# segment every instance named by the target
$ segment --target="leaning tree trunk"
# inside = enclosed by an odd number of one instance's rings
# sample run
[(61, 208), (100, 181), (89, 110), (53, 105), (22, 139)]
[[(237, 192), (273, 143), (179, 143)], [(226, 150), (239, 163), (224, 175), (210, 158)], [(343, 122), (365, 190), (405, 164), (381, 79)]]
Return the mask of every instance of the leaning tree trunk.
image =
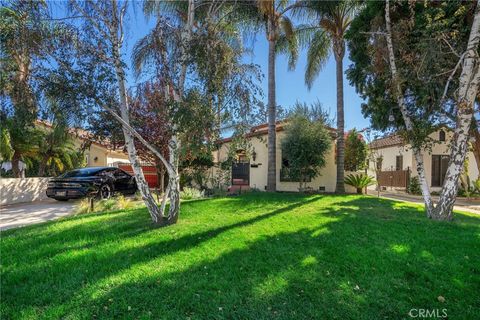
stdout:
[[(174, 132), (169, 142), (169, 163), (173, 170), (169, 170), (169, 176), (167, 189), (169, 193), (165, 193), (165, 197), (168, 196), (170, 201), (168, 216), (162, 220), (165, 225), (177, 223), (180, 210), (180, 187), (179, 162), (180, 142), (176, 133), (177, 129), (176, 125), (174, 123), (173, 128)], [(183, 99), (184, 91), (188, 60), (188, 51), (189, 43), (193, 26), (195, 9), (195, 4), (194, 0), (188, 0), (187, 21), (181, 33), (181, 44), (180, 59), (181, 67), (178, 85), (178, 94), (172, 86), (171, 95), (176, 103), (182, 103)], [(162, 213), (165, 207), (165, 199), (162, 202)], [(167, 87), (166, 93), (170, 92)]]
[(432, 218), (432, 212), (434, 205), (430, 193), (430, 191), (426, 177), (425, 171), (424, 160), (423, 155), (420, 148), (414, 147), (412, 151), (413, 152), (416, 165), (417, 174), (419, 179), (420, 186), (424, 200), (427, 217)]
[[(405, 126), (408, 132), (412, 133), (414, 129), (413, 123), (408, 113), (404, 99), (399, 77), (397, 72), (392, 40), (389, 0), (387, 0), (385, 9), (386, 31), (387, 29), (386, 35), (389, 63), (392, 76), (394, 93), (405, 124)], [(416, 163), (416, 167), (421, 187), (426, 209), (427, 216), (431, 217), (433, 213), (433, 202), (431, 198), (430, 192), (426, 178), (423, 157), (420, 147), (412, 144), (412, 147)]]
[(480, 82), (480, 70), (478, 53), (478, 49), (480, 34), (480, 6), (477, 1), (474, 19), (470, 32), (468, 44), (463, 59), (462, 71), (459, 80), (459, 86), (457, 100), (457, 115), (456, 126), (454, 132), (454, 138), (451, 144), (451, 150), (450, 159), (443, 185), (439, 201), (433, 213), (433, 218), (440, 220), (451, 220), (453, 207), (456, 200), (459, 184), (459, 179), (462, 172), (464, 162), (466, 157), (470, 127), (474, 110), (474, 104)]
[[(162, 215), (151, 193), (148, 185), (143, 173), (140, 162), (137, 155), (133, 136), (129, 130), (122, 126), (129, 159), (131, 164), (140, 193), (154, 223), (158, 223), (161, 221)], [(126, 86), (125, 83), (125, 74), (120, 56), (120, 50), (121, 44), (118, 39), (116, 28), (115, 30), (111, 30), (111, 35), (113, 42), (113, 59), (115, 67), (117, 81), (118, 85), (120, 102), (119, 108), (121, 117), (124, 122), (129, 125), (129, 117)]]
[(337, 144), (336, 156), (337, 168), (336, 189), (336, 193), (345, 193), (344, 174), (345, 143), (344, 136), (344, 105), (343, 82), (343, 66), (344, 46), (344, 42), (338, 39), (336, 45), (334, 45), (336, 65), (336, 74), (337, 96), (337, 139), (336, 146)]
[(474, 116), (472, 119), (472, 125), (470, 131), (470, 136), (474, 138), (472, 142), (472, 149), (475, 159), (478, 172), (480, 173), (480, 133), (478, 127), (477, 121)]
[(269, 36), (268, 45), (269, 43), (268, 52), (268, 165), (267, 186), (267, 190), (271, 192), (276, 191), (276, 101), (275, 68), (275, 43), (274, 36)]

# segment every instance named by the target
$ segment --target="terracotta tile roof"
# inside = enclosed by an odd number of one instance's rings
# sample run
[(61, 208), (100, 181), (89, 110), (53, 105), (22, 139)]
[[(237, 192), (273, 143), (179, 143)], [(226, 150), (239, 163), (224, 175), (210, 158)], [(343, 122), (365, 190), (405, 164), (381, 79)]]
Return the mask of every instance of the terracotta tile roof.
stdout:
[(375, 149), (380, 149), (389, 147), (394, 146), (403, 145), (405, 144), (404, 140), (400, 135), (396, 134), (391, 134), (391, 135), (381, 138), (377, 139), (373, 141), (369, 144), (370, 148)]
[[(268, 135), (268, 123), (264, 123), (259, 125), (258, 125), (251, 128), (249, 133), (246, 134), (247, 139), (248, 138), (256, 136)], [(285, 129), (286, 121), (277, 121), (276, 124), (276, 132), (279, 132), (284, 130)], [(229, 138), (225, 138), (218, 140), (218, 143), (226, 143), (232, 141), (232, 137), (227, 137)], [(330, 132), (331, 132), (332, 136), (332, 138), (335, 138), (336, 131), (334, 128), (328, 127), (327, 127)]]
[[(115, 148), (108, 139), (102, 141), (95, 139), (92, 133), (83, 129), (79, 128), (69, 128), (68, 130), (71, 135), (83, 141), (87, 141), (109, 150), (118, 152), (125, 153), (122, 148)], [(42, 126), (49, 128), (51, 128), (54, 126), (50, 122), (43, 120), (36, 120), (36, 124)]]

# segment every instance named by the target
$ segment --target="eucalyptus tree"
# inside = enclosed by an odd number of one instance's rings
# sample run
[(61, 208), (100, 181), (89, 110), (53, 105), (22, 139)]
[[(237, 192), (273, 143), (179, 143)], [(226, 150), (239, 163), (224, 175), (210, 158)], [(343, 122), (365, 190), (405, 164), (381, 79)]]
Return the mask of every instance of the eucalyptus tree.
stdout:
[[(427, 216), (434, 219), (451, 219), (453, 206), (458, 188), (458, 182), (465, 158), (472, 118), (475, 98), (478, 92), (480, 74), (478, 70), (478, 50), (480, 15), (477, 2), (414, 3), (388, 2), (369, 2), (353, 22), (348, 36), (349, 40), (350, 58), (353, 63), (349, 69), (348, 76), (362, 96), (368, 100), (362, 107), (364, 114), (370, 117), (375, 128), (383, 130), (393, 128), (402, 132), (405, 138), (412, 147), (425, 204)], [(450, 160), (441, 193), (439, 203), (435, 206), (431, 198), (423, 161), (423, 153), (430, 148), (433, 142), (428, 138), (429, 134), (437, 130), (440, 125), (452, 128), (454, 133), (450, 146), (451, 150)]]
[[(206, 137), (208, 141), (202, 141), (203, 146), (210, 145), (217, 140), (223, 121), (236, 123), (237, 117), (243, 120), (248, 117), (257, 101), (256, 96), (260, 93), (257, 83), (260, 77), (258, 66), (242, 63), (241, 59), (244, 52), (239, 33), (236, 27), (228, 17), (235, 13), (235, 7), (228, 1), (210, 1), (206, 0), (189, 4), (182, 2), (144, 2), (144, 10), (147, 15), (155, 15), (156, 24), (149, 34), (135, 44), (132, 57), (135, 73), (152, 77), (155, 82), (161, 84), (160, 89), (167, 93), (166, 87), (173, 88), (172, 93), (177, 93), (178, 101), (169, 101), (178, 104), (169, 120), (172, 136), (177, 136), (178, 151), (187, 156), (184, 151), (188, 148), (188, 157), (191, 158), (196, 145)], [(192, 99), (198, 102), (198, 107), (204, 106), (204, 102), (210, 107), (203, 114), (214, 114), (215, 123), (214, 127), (202, 117), (195, 122), (185, 122), (187, 110), (196, 113), (191, 107)], [(197, 130), (200, 125), (204, 133), (196, 135)], [(189, 28), (188, 37), (184, 36), (185, 28)], [(168, 97), (164, 95), (164, 103), (169, 104)], [(199, 94), (204, 96), (206, 100), (200, 98)], [(184, 79), (188, 76), (188, 84)], [(177, 123), (180, 119), (183, 123)], [(194, 20), (189, 22), (189, 18)]]
[[(180, 109), (184, 101), (185, 85), (188, 69), (188, 49), (195, 20), (195, 0), (188, 0), (188, 2), (145, 1), (143, 7), (145, 15), (157, 17), (155, 28), (135, 45), (133, 56), (134, 66), (138, 74), (146, 61), (151, 59), (158, 68), (156, 72), (156, 77), (163, 91), (164, 103), (173, 104), (175, 109)], [(165, 208), (166, 198), (170, 198), (169, 214), (166, 221), (174, 224), (178, 218), (180, 203), (180, 178), (179, 169), (181, 142), (177, 134), (178, 128), (175, 121), (169, 121), (172, 125), (168, 149), (169, 159), (168, 164), (164, 164), (167, 170), (169, 179), (162, 203), (161, 210)], [(165, 19), (161, 15), (164, 9), (185, 14), (177, 19), (177, 23), (174, 27)], [(184, 3), (187, 7), (178, 12), (177, 5), (183, 7)]]
[[(159, 157), (168, 170), (171, 177), (176, 177), (170, 162), (166, 160), (161, 152), (143, 138), (130, 124), (130, 108), (128, 98), (125, 71), (125, 64), (122, 53), (122, 49), (124, 44), (125, 30), (124, 22), (129, 2), (119, 2), (115, 0), (105, 1), (93, 1), (81, 2), (73, 0), (68, 3), (72, 11), (80, 14), (84, 20), (84, 29), (90, 42), (90, 52), (98, 59), (97, 64), (102, 68), (107, 69), (107, 73), (114, 73), (116, 80), (116, 89), (118, 94), (115, 100), (118, 101), (116, 108), (100, 99), (98, 95), (90, 90), (90, 97), (102, 108), (109, 112), (115, 119), (121, 123), (130, 162), (132, 166), (140, 192), (154, 223), (158, 225), (165, 225), (177, 222), (179, 212), (178, 199), (171, 199), (168, 217), (164, 216), (162, 211), (155, 202), (144, 176), (134, 143), (135, 137), (152, 152)], [(115, 110), (119, 110), (120, 114)]]
[(344, 121), (343, 62), (345, 54), (345, 34), (349, 27), (359, 2), (351, 0), (347, 1), (304, 1), (294, 10), (297, 15), (306, 17), (310, 22), (306, 24), (299, 26), (296, 31), (299, 41), (302, 46), (307, 47), (307, 62), (305, 74), (305, 82), (308, 88), (311, 89), (315, 80), (326, 64), (332, 52), (336, 63), (337, 110), (336, 123), (337, 130), (336, 145), (336, 162), (337, 166), (336, 193), (345, 193), (344, 178), (345, 146), (344, 133)]

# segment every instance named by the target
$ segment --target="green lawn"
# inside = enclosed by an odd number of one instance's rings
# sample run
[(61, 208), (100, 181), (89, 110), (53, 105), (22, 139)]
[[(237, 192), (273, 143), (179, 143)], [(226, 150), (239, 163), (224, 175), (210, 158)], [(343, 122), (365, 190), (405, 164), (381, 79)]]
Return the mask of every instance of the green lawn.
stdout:
[[(480, 306), (480, 219), (471, 215), (456, 214), (454, 223), (426, 220), (420, 207), (372, 197), (251, 193), (240, 197), (185, 202), (182, 206), (181, 218), (177, 225), (159, 229), (152, 228), (146, 209), (103, 214), (83, 215), (51, 223), (2, 232), (1, 247), (1, 319), (123, 319), (407, 319), (411, 308), (447, 309), (449, 319), (478, 319)], [(438, 300), (439, 296), (445, 297), (444, 303)]]

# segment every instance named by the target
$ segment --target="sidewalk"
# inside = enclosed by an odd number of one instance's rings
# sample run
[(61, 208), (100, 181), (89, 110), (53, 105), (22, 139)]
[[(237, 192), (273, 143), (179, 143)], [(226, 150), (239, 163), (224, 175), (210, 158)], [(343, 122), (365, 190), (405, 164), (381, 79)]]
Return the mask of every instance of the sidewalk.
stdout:
[[(390, 192), (386, 191), (382, 191), (380, 194), (381, 197), (389, 199), (422, 204), (424, 203), (422, 196), (413, 195), (404, 193)], [(457, 198), (455, 203), (454, 210), (463, 211), (478, 214), (480, 214), (480, 200), (468, 200), (465, 198)], [(377, 191), (368, 190), (369, 195), (377, 196)], [(437, 196), (432, 196), (433, 201), (436, 203), (440, 197)]]

